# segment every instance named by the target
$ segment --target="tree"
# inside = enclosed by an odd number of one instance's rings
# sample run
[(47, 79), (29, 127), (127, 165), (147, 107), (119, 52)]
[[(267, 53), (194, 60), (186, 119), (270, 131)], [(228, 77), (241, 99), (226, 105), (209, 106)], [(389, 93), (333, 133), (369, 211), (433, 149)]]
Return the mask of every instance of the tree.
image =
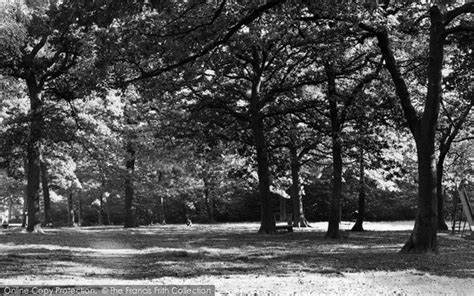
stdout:
[(40, 224), (39, 209), (40, 168), (41, 140), (43, 136), (44, 119), (43, 114), (45, 101), (47, 97), (46, 93), (52, 89), (55, 81), (68, 73), (75, 66), (84, 47), (84, 27), (72, 25), (79, 20), (83, 20), (84, 12), (73, 5), (52, 5), (47, 11), (41, 6), (22, 9), (13, 7), (0, 12), (6, 20), (1, 28), (0, 37), (2, 41), (0, 60), (0, 70), (2, 74), (24, 80), (26, 84), (28, 97), (30, 102), (29, 124), (28, 138), (26, 147), (27, 161), (27, 189), (28, 223), (27, 230), (31, 232), (37, 224)]
[(337, 73), (331, 63), (326, 63), (325, 68), (328, 81), (327, 90), (327, 97), (329, 104), (329, 117), (331, 124), (332, 153), (333, 161), (333, 188), (329, 214), (329, 223), (326, 237), (333, 238), (339, 238), (340, 207), (340, 198), (342, 187), (342, 141), (341, 134), (348, 110), (348, 109), (355, 99), (362, 92), (363, 88), (375, 78), (378, 72), (371, 73), (362, 78), (349, 92), (350, 96), (345, 100), (343, 109), (338, 107), (338, 99), (339, 95), (336, 86)]
[[(246, 129), (251, 131), (251, 146), (255, 152), (255, 160), (257, 167), (262, 208), (260, 233), (275, 233), (275, 227), (270, 190), (272, 179), (270, 169), (270, 155), (268, 135), (268, 120), (273, 116), (297, 112), (308, 108), (307, 104), (292, 91), (303, 85), (317, 82), (317, 78), (313, 77), (306, 69), (312, 67), (313, 62), (312, 53), (305, 44), (298, 45), (299, 36), (296, 24), (292, 24), (287, 11), (268, 13), (246, 29), (236, 34), (229, 43), (218, 51), (219, 55), (214, 55), (202, 76), (197, 86), (190, 86), (190, 91), (193, 96), (193, 100), (199, 100), (200, 109), (220, 110), (221, 116), (225, 116), (241, 130)], [(272, 26), (277, 19), (280, 23), (287, 22), (287, 26)]]
[(409, 128), (416, 142), (418, 161), (418, 211), (413, 232), (407, 242), (402, 249), (402, 252), (414, 252), (418, 253), (433, 252), (438, 251), (437, 238), (438, 213), (437, 208), (437, 178), (435, 158), (435, 139), (442, 94), (441, 84), (444, 53), (444, 46), (449, 36), (461, 31), (472, 30), (472, 22), (465, 22), (459, 19), (463, 15), (474, 12), (474, 4), (473, 2), (448, 10), (445, 4), (435, 3), (430, 6), (428, 13), (417, 19), (411, 20), (413, 25), (412, 29), (417, 29), (418, 22), (422, 22), (425, 18), (429, 19), (428, 48), (428, 59), (426, 67), (427, 82), (426, 84), (427, 90), (424, 102), (424, 108), (422, 112), (417, 110), (413, 105), (407, 83), (391, 44), (393, 41), (390, 36), (388, 26), (383, 25), (375, 26), (362, 22), (359, 26), (377, 39), (379, 47), (385, 61), (385, 66), (391, 76)]
[[(270, 141), (270, 147), (273, 152), (273, 157), (276, 164), (275, 172), (279, 171), (283, 178), (287, 178), (290, 184), (289, 193), (292, 204), (292, 215), (293, 225), (299, 227), (310, 227), (304, 213), (303, 202), (303, 190), (304, 184), (309, 178), (313, 177), (308, 171), (308, 164), (310, 165), (325, 156), (320, 153), (323, 145), (322, 140), (324, 136), (322, 132), (311, 127), (305, 123), (307, 121), (306, 117), (311, 117), (315, 121), (319, 122), (318, 118), (314, 118), (314, 114), (309, 109), (296, 114), (286, 114), (272, 118), (272, 133), (269, 137)], [(304, 92), (300, 89), (295, 91), (299, 96), (304, 96)], [(286, 204), (286, 199), (281, 197), (280, 202)]]

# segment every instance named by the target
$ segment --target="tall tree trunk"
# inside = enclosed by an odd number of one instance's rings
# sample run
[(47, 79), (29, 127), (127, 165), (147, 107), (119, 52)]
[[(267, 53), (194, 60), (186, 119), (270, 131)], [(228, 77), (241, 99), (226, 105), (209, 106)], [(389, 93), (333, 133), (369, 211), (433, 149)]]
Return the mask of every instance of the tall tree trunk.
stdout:
[(333, 174), (332, 191), (328, 219), (328, 229), (326, 233), (326, 238), (339, 238), (340, 236), (339, 230), (340, 216), (340, 199), (342, 191), (342, 140), (340, 134), (341, 124), (340, 124), (336, 93), (336, 77), (332, 65), (328, 64), (326, 66), (326, 72), (328, 80), (328, 87), (327, 94), (329, 102), (329, 106), (331, 126), (332, 149), (333, 169)]
[(268, 152), (264, 134), (264, 130), (263, 119), (258, 115), (254, 115), (252, 122), (252, 131), (253, 129), (255, 147), (257, 152), (257, 160), (259, 184), (259, 188), (261, 200), (261, 227), (260, 225), (259, 233), (271, 234), (276, 233), (276, 227), (273, 215), (273, 205), (270, 192), (270, 178), (269, 165)]
[[(158, 210), (158, 223), (165, 225), (166, 223), (165, 216), (164, 199), (162, 195), (160, 195), (160, 197), (158, 199), (157, 212)], [(163, 174), (160, 170), (158, 173), (158, 183), (157, 185), (161, 184), (163, 178)]]
[(52, 223), (51, 216), (50, 198), (49, 183), (49, 178), (46, 163), (42, 160), (40, 164), (41, 174), (41, 181), (43, 194), (44, 206), (44, 219), (45, 225)]
[(365, 184), (365, 173), (364, 150), (361, 146), (360, 148), (359, 171), (359, 189), (358, 204), (358, 208), (357, 219), (355, 224), (351, 230), (354, 231), (364, 231), (363, 226), (363, 224), (365, 216), (365, 205), (366, 205), (365, 201), (366, 197)]
[(208, 179), (206, 175), (203, 179), (204, 183), (204, 192), (206, 207), (207, 217), (208, 223), (214, 223), (216, 222), (214, 216), (212, 205), (212, 201), (210, 184)]
[(437, 180), (435, 148), (435, 137), (442, 93), (441, 86), (442, 72), (441, 74), (444, 54), (444, 18), (438, 6), (432, 6), (430, 10), (430, 17), (431, 21), (429, 47), (428, 82), (425, 109), (419, 125), (419, 132), (414, 134), (415, 140), (417, 145), (418, 167), (419, 184), (418, 193), (418, 211), (413, 232), (401, 251), (419, 253), (434, 252), (438, 252), (437, 237), (438, 220), (437, 201)]
[(291, 197), (293, 205), (293, 225), (297, 227), (309, 227), (309, 223), (305, 217), (304, 213), (302, 197), (300, 193), (300, 188), (301, 186), (299, 178), (300, 170), (300, 164), (298, 156), (297, 149), (293, 144), (290, 149), (290, 162), (292, 181), (291, 193)]
[(67, 205), (68, 215), (68, 226), (70, 226), (70, 227), (74, 225), (74, 221), (75, 219), (74, 215), (73, 198), (73, 193), (71, 188), (71, 192), (68, 195)]
[(445, 231), (449, 229), (445, 221), (444, 216), (444, 198), (443, 193), (442, 186), (444, 167), (444, 159), (445, 158), (440, 155), (438, 159), (437, 166), (436, 165), (437, 179), (437, 212), (438, 220), (437, 224), (438, 230), (443, 231)]
[(164, 203), (164, 199), (161, 195), (159, 198), (158, 212), (159, 222), (159, 223), (163, 225), (166, 224), (165, 215)]
[(339, 228), (341, 208), (340, 205), (340, 198), (342, 191), (342, 149), (340, 141), (336, 136), (333, 140), (332, 148), (333, 166), (333, 177), (332, 192), (329, 212), (328, 223), (329, 221), (326, 237), (331, 238), (340, 238)]
[(107, 225), (112, 225), (111, 219), (110, 216), (110, 197), (111, 196), (107, 197), (106, 204), (105, 203), (106, 209), (107, 221)]
[(40, 149), (42, 134), (42, 121), (41, 108), (42, 104), (40, 96), (40, 91), (34, 78), (30, 78), (26, 80), (29, 94), (31, 118), (29, 130), (29, 135), (27, 145), (27, 197), (28, 219), (27, 231), (32, 232), (34, 231), (37, 225), (41, 226), (40, 209)]
[(8, 215), (7, 220), (8, 218), (8, 223), (10, 223), (12, 214), (13, 206), (13, 195), (10, 195), (9, 198), (8, 211)]
[(78, 203), (78, 224), (80, 227), (83, 223), (83, 207), (82, 196), (83, 195), (79, 194)]
[(102, 192), (99, 196), (99, 202), (98, 219), (98, 223), (99, 225), (103, 225), (104, 224), (103, 221), (103, 194)]
[(126, 170), (127, 170), (125, 178), (125, 206), (124, 227), (127, 228), (135, 227), (132, 207), (133, 203), (134, 193), (134, 173), (136, 152), (133, 140), (128, 140), (126, 147), (127, 156), (126, 163)]
[[(24, 186), (23, 200), (22, 215), (22, 223), (21, 227), (24, 228), (26, 227), (28, 221), (27, 214), (28, 206), (28, 201), (27, 186)], [(25, 159), (25, 175), (27, 175), (27, 162)]]
[(287, 217), (287, 213), (286, 200), (287, 199), (282, 196), (280, 196), (279, 199), (279, 218), (280, 222), (286, 222), (288, 218)]
[(98, 217), (98, 221), (99, 225), (104, 225), (104, 199), (106, 192), (106, 183), (105, 174), (103, 174), (101, 180), (102, 178), (101, 185), (101, 191), (99, 195), (99, 204)]

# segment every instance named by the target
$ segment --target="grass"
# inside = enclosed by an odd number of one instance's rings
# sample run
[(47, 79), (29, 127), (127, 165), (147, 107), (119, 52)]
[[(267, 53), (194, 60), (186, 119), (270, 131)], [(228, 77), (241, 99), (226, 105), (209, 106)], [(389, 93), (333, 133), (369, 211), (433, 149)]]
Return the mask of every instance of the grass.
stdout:
[[(343, 238), (336, 240), (324, 238), (324, 224), (319, 223), (309, 229), (296, 229), (294, 233), (285, 233), (274, 235), (257, 235), (258, 223), (241, 224), (195, 225), (188, 227), (181, 225), (154, 226), (131, 229), (124, 229), (120, 227), (98, 227), (47, 229), (45, 235), (22, 233), (15, 230), (3, 231), (0, 236), (0, 282), (18, 282), (30, 280), (42, 281), (50, 279), (92, 280), (143, 281), (165, 278), (181, 279), (198, 278), (204, 275), (217, 278), (250, 277), (257, 276), (284, 277), (302, 274), (337, 277), (359, 273), (364, 274), (376, 272), (402, 272), (414, 275), (431, 275), (462, 279), (474, 279), (474, 249), (470, 240), (446, 233), (439, 234), (440, 253), (436, 255), (408, 255), (397, 253), (410, 235), (411, 223), (369, 223), (365, 228), (374, 230), (361, 233), (343, 231)], [(341, 228), (346, 229), (350, 226), (345, 223)]]

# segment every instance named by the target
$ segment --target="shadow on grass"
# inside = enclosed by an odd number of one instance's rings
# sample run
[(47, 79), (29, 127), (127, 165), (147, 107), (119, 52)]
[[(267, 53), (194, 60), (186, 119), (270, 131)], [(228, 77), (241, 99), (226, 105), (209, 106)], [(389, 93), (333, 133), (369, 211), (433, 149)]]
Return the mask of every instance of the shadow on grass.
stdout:
[(46, 235), (16, 233), (0, 236), (0, 278), (12, 278), (23, 275), (52, 276), (62, 275), (84, 277), (125, 279), (130, 280), (166, 277), (192, 277), (204, 275), (216, 275), (229, 276), (238, 274), (282, 275), (303, 272), (327, 274), (338, 276), (345, 272), (398, 271), (408, 270), (416, 272), (455, 277), (473, 277), (474, 252), (471, 241), (464, 240), (456, 236), (443, 234), (439, 236), (440, 255), (408, 255), (397, 253), (411, 232), (407, 231), (384, 231), (356, 233), (344, 232), (341, 240), (324, 239), (324, 232), (311, 230), (275, 235), (256, 235), (253, 229), (237, 229), (215, 228), (211, 226), (191, 229), (177, 226), (132, 229), (113, 228), (106, 231), (89, 230), (55, 229), (49, 230)]

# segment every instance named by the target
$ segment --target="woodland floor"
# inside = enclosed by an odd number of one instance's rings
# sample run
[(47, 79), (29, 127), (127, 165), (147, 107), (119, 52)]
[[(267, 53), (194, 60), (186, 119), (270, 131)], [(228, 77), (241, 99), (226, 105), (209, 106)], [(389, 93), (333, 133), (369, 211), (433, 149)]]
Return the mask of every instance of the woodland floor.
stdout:
[[(366, 232), (358, 233), (343, 231), (343, 238), (338, 240), (324, 239), (326, 223), (313, 223), (310, 229), (295, 229), (295, 233), (285, 233), (274, 235), (257, 235), (258, 223), (202, 225), (187, 226), (181, 225), (152, 226), (126, 230), (121, 227), (97, 227), (45, 229), (46, 234), (30, 234), (21, 232), (19, 227), (0, 231), (0, 285), (28, 285), (147, 284), (159, 285), (202, 284), (215, 285), (217, 293), (256, 293), (263, 296), (267, 290), (280, 295), (388, 295), (474, 295), (474, 254), (473, 241), (448, 233), (439, 233), (440, 254), (436, 255), (406, 255), (397, 253), (409, 236), (412, 226), (411, 222), (365, 223)], [(350, 229), (352, 223), (342, 222), (341, 229)]]

